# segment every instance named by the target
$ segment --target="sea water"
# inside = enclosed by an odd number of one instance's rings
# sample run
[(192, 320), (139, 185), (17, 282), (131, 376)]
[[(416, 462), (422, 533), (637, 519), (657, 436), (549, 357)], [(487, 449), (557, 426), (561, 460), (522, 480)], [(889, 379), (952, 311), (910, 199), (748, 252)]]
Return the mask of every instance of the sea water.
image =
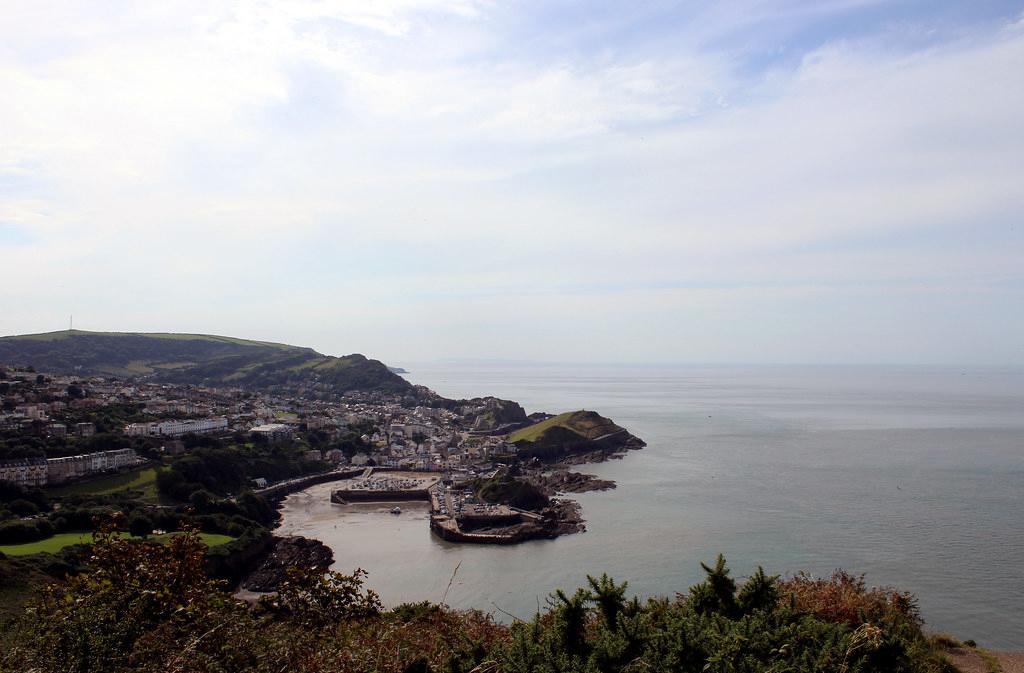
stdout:
[(618, 482), (616, 490), (576, 495), (588, 524), (586, 533), (507, 547), (452, 545), (429, 534), (426, 505), (404, 505), (400, 517), (381, 504), (345, 507), (328, 503), (329, 483), (288, 497), (281, 532), (318, 537), (334, 549), (337, 570), (367, 569), (370, 583), (388, 604), (419, 600), (444, 601), (456, 607), (476, 607), (504, 620), (530, 617), (555, 589), (585, 585), (587, 575), (607, 572), (639, 596), (674, 595), (702, 578), (700, 564), (723, 552), (736, 578), (746, 577), (760, 565), (772, 573), (789, 574), (801, 570), (824, 576), (837, 568), (865, 574), (869, 585), (892, 585), (915, 594), (928, 627), (997, 648), (1024, 647), (1024, 369), (906, 367), (708, 366), (626, 367), (569, 365), (519, 365), (480, 363), (408, 364), (408, 379), (450, 397), (497, 396), (521, 402), (528, 412), (591, 409), (611, 418), (649, 444), (622, 459), (576, 469)]

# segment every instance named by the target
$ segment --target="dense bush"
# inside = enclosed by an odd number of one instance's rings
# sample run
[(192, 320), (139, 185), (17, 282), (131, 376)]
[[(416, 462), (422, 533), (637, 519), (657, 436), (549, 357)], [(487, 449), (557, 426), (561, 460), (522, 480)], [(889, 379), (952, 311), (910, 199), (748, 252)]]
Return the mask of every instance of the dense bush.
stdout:
[(13, 482), (5, 481), (0, 481), (0, 502), (5, 503), (12, 503), (19, 500), (27, 501), (35, 505), (38, 510), (50, 510), (50, 505), (49, 500), (43, 491), (39, 488), (22, 486)]
[(120, 540), (109, 527), (99, 532), (87, 570), (60, 586), (51, 586), (7, 635), (0, 656), (0, 670), (99, 672), (330, 672), (593, 673), (638, 671), (735, 672), (942, 673), (953, 670), (920, 631), (920, 618), (906, 594), (867, 588), (861, 579), (841, 573), (822, 580), (801, 576), (784, 582), (760, 570), (737, 588), (722, 558), (705, 567), (706, 579), (675, 599), (629, 600), (625, 586), (604, 575), (572, 593), (557, 591), (533, 619), (507, 627), (476, 611), (456, 611), (428, 603), (406, 604), (386, 613), (373, 592), (365, 590), (361, 571), (349, 575), (294, 568), (279, 594), (252, 607), (234, 599), (204, 572), (204, 546), (193, 530), (164, 545)]
[(0, 525), (0, 544), (15, 544), (38, 541), (53, 535), (55, 531), (53, 526), (47, 519), (35, 519), (33, 520), (18, 520), (5, 522)]
[(10, 512), (19, 517), (28, 517), (39, 513), (39, 509), (38, 506), (31, 502), (23, 499), (18, 499), (7, 503), (7, 507), (10, 511)]
[[(266, 444), (222, 446), (219, 441), (214, 440), (214, 445), (200, 446), (187, 455), (175, 460), (169, 469), (158, 474), (157, 485), (160, 492), (182, 502), (189, 502), (192, 495), (198, 491), (206, 491), (217, 496), (233, 495), (250, 486), (254, 478), (262, 477), (272, 482), (322, 471), (325, 467), (322, 463), (307, 461), (303, 455), (307, 447), (299, 443), (288, 445), (270, 445)], [(204, 503), (209, 504), (210, 499), (200, 495)]]

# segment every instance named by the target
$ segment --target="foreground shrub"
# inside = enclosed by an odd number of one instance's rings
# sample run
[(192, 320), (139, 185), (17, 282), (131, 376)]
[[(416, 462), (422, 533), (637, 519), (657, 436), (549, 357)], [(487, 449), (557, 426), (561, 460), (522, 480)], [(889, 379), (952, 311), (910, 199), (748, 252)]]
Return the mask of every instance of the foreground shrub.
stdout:
[(919, 626), (923, 623), (920, 617), (915, 598), (911, 594), (888, 587), (880, 588), (868, 588), (863, 575), (854, 575), (838, 569), (828, 578), (814, 578), (805, 573), (800, 573), (780, 585), (780, 592), (789, 598), (794, 609), (812, 614), (827, 621), (840, 622), (855, 626), (866, 622), (888, 620), (900, 621)]
[(705, 567), (706, 579), (675, 599), (629, 600), (626, 587), (603, 575), (574, 592), (556, 591), (532, 620), (505, 627), (479, 611), (459, 611), (427, 603), (406, 604), (384, 612), (376, 594), (364, 588), (363, 572), (346, 575), (294, 568), (278, 594), (251, 606), (231, 597), (223, 585), (206, 577), (203, 544), (193, 529), (163, 545), (123, 539), (108, 526), (97, 532), (87, 569), (61, 586), (50, 586), (4, 640), (0, 662), (1, 671), (224, 673), (287, 671), (298, 673), (353, 673), (371, 671), (394, 673), (606, 673), (622, 671), (737, 672), (941, 673), (950, 669), (932, 643), (921, 634), (919, 615), (910, 596), (887, 589), (868, 589), (861, 578), (842, 573), (823, 580), (800, 575), (788, 581), (759, 571), (738, 587), (722, 557)]

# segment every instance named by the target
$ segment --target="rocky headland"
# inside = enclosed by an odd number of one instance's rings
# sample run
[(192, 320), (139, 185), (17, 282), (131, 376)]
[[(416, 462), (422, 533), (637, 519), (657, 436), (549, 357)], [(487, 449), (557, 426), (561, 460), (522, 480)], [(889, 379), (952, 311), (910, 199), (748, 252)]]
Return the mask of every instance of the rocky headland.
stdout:
[(276, 591), (281, 583), (286, 579), (288, 569), (294, 567), (327, 570), (334, 561), (333, 551), (320, 541), (299, 536), (291, 537), (276, 537), (272, 548), (256, 569), (249, 574), (241, 583), (241, 588), (247, 591), (264, 593)]

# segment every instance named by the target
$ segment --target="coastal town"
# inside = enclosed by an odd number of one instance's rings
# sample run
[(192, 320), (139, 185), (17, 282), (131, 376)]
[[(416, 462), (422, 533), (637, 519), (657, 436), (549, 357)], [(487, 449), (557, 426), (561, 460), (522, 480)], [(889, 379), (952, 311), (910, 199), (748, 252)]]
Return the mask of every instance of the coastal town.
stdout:
[[(477, 417), (501, 401), (482, 399), (452, 410), (427, 406), (407, 406), (402, 395), (381, 393), (351, 393), (339, 402), (326, 402), (243, 390), (122, 380), (116, 378), (59, 376), (28, 370), (0, 370), (3, 407), (0, 416), (0, 431), (7, 437), (23, 436), (52, 440), (63, 447), (76, 445), (73, 440), (97, 435), (97, 423), (68, 421), (105, 407), (136, 407), (143, 419), (115, 427), (100, 427), (104, 434), (152, 440), (167, 457), (185, 453), (184, 436), (232, 437), (240, 433), (269, 444), (300, 442), (307, 446), (304, 457), (327, 468), (368, 466), (469, 476), (485, 472), (517, 455), (517, 446), (489, 430), (467, 428), (464, 419)], [(53, 485), (138, 465), (143, 459), (130, 449), (56, 457), (26, 457), (0, 460), (0, 480), (31, 486)], [(363, 450), (351, 452), (329, 446), (351, 430), (362, 429)], [(267, 477), (255, 476), (253, 485), (266, 486)]]
[(420, 386), (399, 390), (350, 390), (330, 395), (303, 385), (276, 390), (174, 383), (147, 376), (82, 376), (43, 371), (25, 365), (0, 367), (0, 483), (14, 489), (0, 505), (0, 544), (13, 551), (88, 528), (88, 517), (121, 512), (139, 519), (165, 522), (150, 528), (169, 531), (191, 517), (212, 535), (228, 535), (230, 555), (247, 559), (268, 544), (266, 532), (275, 521), (273, 506), (289, 494), (318, 483), (337, 482), (331, 497), (333, 503), (425, 501), (430, 505), (430, 531), (450, 542), (505, 544), (584, 531), (579, 505), (562, 494), (615, 487), (612, 483), (569, 471), (568, 464), (585, 460), (599, 460), (644, 443), (593, 412), (527, 415), (517, 403), (490, 397), (450, 401)]

